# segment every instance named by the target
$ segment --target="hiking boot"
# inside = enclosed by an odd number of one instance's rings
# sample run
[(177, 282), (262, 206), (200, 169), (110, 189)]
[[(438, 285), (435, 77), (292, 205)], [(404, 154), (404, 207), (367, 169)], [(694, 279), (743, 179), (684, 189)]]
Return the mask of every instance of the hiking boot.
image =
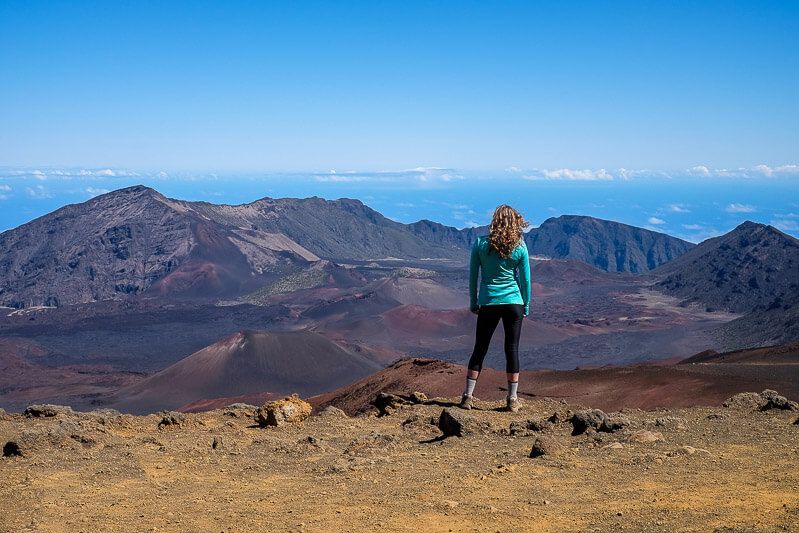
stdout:
[(473, 397), (474, 396), (466, 394), (462, 395), (461, 403), (459, 405), (460, 408), (467, 410), (471, 410), (473, 405)]
[(516, 398), (507, 398), (506, 401), (506, 409), (511, 412), (515, 412), (514, 413), (519, 411), (521, 405), (520, 401)]

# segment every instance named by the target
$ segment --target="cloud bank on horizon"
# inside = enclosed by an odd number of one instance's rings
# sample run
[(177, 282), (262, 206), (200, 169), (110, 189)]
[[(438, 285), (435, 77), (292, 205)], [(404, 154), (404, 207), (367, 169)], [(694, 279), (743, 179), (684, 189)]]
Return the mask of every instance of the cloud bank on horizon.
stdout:
[(767, 223), (795, 236), (799, 236), (799, 165), (768, 166), (760, 164), (738, 169), (709, 169), (698, 173), (694, 168), (669, 173), (625, 170), (567, 169), (527, 170), (513, 167), (489, 173), (437, 167), (421, 167), (388, 171), (329, 170), (320, 172), (218, 174), (102, 168), (0, 168), (0, 227), (7, 230), (69, 203), (80, 202), (125, 186), (144, 184), (174, 198), (236, 204), (250, 202), (263, 197), (299, 197), (318, 196), (329, 199), (348, 197), (358, 199), (390, 218), (405, 223), (428, 219), (460, 228), (488, 224), (493, 208), (502, 202), (517, 206), (535, 225), (552, 216), (579, 214), (614, 220), (670, 234), (695, 242), (723, 234), (745, 220)]

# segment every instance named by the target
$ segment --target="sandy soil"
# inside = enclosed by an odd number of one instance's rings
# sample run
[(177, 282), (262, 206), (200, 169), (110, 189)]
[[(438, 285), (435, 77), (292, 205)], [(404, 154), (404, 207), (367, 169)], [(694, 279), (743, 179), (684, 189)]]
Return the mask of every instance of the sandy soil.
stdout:
[[(799, 531), (799, 425), (792, 425), (798, 413), (782, 411), (757, 412), (750, 408), (694, 408), (663, 411), (625, 411), (632, 424), (619, 432), (572, 435), (568, 421), (529, 436), (508, 436), (511, 421), (539, 420), (577, 407), (550, 400), (526, 401), (520, 413), (497, 412), (498, 403), (480, 403), (469, 415), (491, 426), (486, 433), (442, 439), (435, 422), (447, 401), (442, 398), (429, 404), (408, 406), (387, 417), (317, 414), (302, 423), (276, 428), (258, 428), (246, 409), (185, 415), (181, 424), (159, 428), (160, 414), (143, 417), (109, 414), (61, 415), (49, 418), (0, 417), (0, 442), (22, 441), (24, 456), (0, 459), (0, 531), (632, 531)], [(564, 447), (561, 455), (528, 458), (531, 447), (538, 435), (549, 435)], [(651, 443), (629, 442), (641, 430), (659, 432), (664, 440)]]

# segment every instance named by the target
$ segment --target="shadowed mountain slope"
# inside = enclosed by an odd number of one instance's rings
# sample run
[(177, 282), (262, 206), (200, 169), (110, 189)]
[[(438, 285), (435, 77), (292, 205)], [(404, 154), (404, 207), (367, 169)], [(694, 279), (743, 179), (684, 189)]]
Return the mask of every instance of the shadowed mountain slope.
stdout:
[(683, 299), (688, 303), (700, 303), (712, 309), (722, 309), (735, 312), (764, 311), (781, 308), (799, 303), (799, 240), (787, 235), (772, 227), (747, 221), (725, 235), (707, 240), (679, 258), (657, 269), (654, 274), (661, 278), (654, 287), (664, 292)]
[(664, 234), (620, 223), (584, 216), (564, 215), (559, 217), (547, 219), (541, 226), (528, 232), (525, 239), (531, 255), (539, 255), (561, 259), (576, 259), (606, 271), (639, 273), (651, 270), (681, 255), (694, 247), (692, 243)]
[(198, 400), (266, 391), (277, 394), (298, 393), (305, 396), (336, 388), (379, 369), (379, 365), (359, 354), (346, 350), (319, 334), (307, 331), (268, 332), (246, 330), (230, 335), (134, 385), (118, 391), (113, 405), (126, 411), (141, 413), (164, 409), (172, 409)]

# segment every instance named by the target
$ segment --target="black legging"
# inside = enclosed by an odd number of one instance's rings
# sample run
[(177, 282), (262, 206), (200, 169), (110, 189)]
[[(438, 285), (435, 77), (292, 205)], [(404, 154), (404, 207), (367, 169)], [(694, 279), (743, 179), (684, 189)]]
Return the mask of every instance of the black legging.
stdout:
[(493, 305), (480, 305), (478, 313), (475, 344), (468, 366), (470, 370), (480, 371), (492, 336), (500, 319), (502, 319), (505, 335), (504, 348), (506, 359), (506, 373), (519, 373), (518, 347), (523, 319), (524, 308), (523, 304), (495, 304)]

